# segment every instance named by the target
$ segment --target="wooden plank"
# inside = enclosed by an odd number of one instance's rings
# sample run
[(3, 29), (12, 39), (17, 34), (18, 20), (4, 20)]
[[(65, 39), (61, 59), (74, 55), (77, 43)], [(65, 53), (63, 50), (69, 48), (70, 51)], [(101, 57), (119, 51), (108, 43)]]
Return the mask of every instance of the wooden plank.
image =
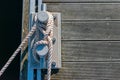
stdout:
[(62, 61), (120, 61), (120, 48), (119, 50), (120, 45), (120, 41), (62, 41)]
[[(120, 55), (119, 53), (120, 41), (78, 41), (81, 40), (119, 40), (119, 21), (117, 22), (101, 21), (95, 22), (90, 21), (66, 22), (63, 21), (62, 28), (62, 34), (63, 38), (62, 45), (62, 58), (63, 64), (62, 62), (62, 67), (57, 74), (52, 75), (52, 80), (119, 80), (120, 78), (120, 67), (119, 69), (120, 64), (119, 59)], [(48, 10), (51, 11), (55, 12), (57, 11), (62, 13), (62, 19), (65, 20), (120, 20), (120, 13), (119, 15), (120, 9), (120, 4), (118, 3), (109, 3), (111, 4), (103, 3), (79, 3), (75, 2), (77, 3), (48, 3)], [(24, 12), (24, 18), (23, 25), (24, 25), (22, 34), (22, 40), (28, 32), (28, 6), (27, 8), (28, 3), (24, 3), (26, 4)], [(23, 75), (22, 73), (22, 78), (26, 79), (27, 69), (27, 61), (26, 59), (20, 64), (24, 64), (21, 67), (21, 72), (25, 73)], [(78, 28), (83, 30), (80, 30), (80, 34), (79, 32)], [(69, 31), (75, 32), (74, 34)], [(102, 1), (103, 0), (98, 0), (100, 1)], [(91, 1), (93, 1), (92, 0), (88, 0)], [(93, 0), (95, 1), (97, 1), (97, 0)], [(74, 41), (71, 40), (75, 39), (74, 40)], [(105, 0), (108, 1), (110, 0)]]
[(22, 20), (22, 38), (23, 40), (28, 33), (28, 28), (29, 16), (29, 0), (24, 0), (23, 3), (23, 7)]
[(100, 63), (94, 62), (90, 62), (92, 63), (86, 62), (63, 62), (63, 64), (61, 65), (63, 65), (62, 69), (60, 69), (58, 73), (53, 75), (52, 76), (52, 80), (119, 80), (120, 78), (120, 66), (119, 68), (120, 64), (119, 62), (114, 63), (112, 62), (98, 62)]
[[(28, 57), (27, 53), (28, 55), (28, 50), (26, 50), (28, 44), (26, 43), (24, 47), (22, 48), (21, 52), (20, 65), (20, 80), (27, 80), (27, 69), (28, 67), (27, 68), (28, 63), (27, 59)], [(28, 22), (29, 16), (29, 9), (28, 11), (29, 7), (29, 0), (23, 0), (23, 7), (22, 20), (22, 31), (21, 36), (22, 34), (21, 39), (23, 40), (26, 36), (28, 33), (28, 24), (29, 20)]]
[(112, 2), (110, 3), (115, 2), (120, 2), (120, 0), (43, 0), (43, 2), (55, 2), (59, 3), (57, 2), (61, 3), (62, 1), (62, 3), (65, 2)]
[(118, 3), (108, 3), (110, 4), (104, 3), (97, 3), (99, 4), (95, 3), (47, 3), (48, 9), (48, 11), (57, 12), (61, 12), (62, 16), (62, 20), (67, 20), (65, 19), (70, 20), (120, 20), (120, 13), (119, 15), (120, 11), (120, 4)]
[(119, 30), (120, 32), (120, 21), (112, 21), (114, 22), (108, 21), (70, 21), (68, 22), (63, 22), (62, 25), (62, 39), (65, 40), (120, 40), (120, 36), (118, 35), (120, 35)]

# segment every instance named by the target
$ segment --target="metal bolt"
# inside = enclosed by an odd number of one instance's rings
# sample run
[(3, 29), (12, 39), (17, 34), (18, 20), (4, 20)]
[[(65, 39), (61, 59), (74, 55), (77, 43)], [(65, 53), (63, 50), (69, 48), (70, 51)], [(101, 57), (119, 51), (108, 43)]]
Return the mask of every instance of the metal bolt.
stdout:
[(55, 68), (56, 64), (56, 62), (52, 62), (52, 67)]
[(56, 16), (53, 16), (54, 22), (56, 20)]
[(56, 40), (56, 38), (53, 38), (52, 41), (53, 44), (55, 44)]

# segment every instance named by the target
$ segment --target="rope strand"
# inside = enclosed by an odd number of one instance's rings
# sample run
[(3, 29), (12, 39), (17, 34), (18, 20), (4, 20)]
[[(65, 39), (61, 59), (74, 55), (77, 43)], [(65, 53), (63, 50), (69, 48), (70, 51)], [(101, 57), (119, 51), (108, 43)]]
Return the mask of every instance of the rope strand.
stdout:
[(48, 60), (48, 69), (47, 76), (47, 80), (50, 80), (51, 76), (51, 69), (52, 59), (52, 55), (53, 47), (51, 38), (50, 37), (48, 38), (49, 42), (49, 47)]
[(0, 78), (2, 75), (10, 64), (14, 59), (19, 52), (21, 50), (25, 43), (27, 43), (28, 40), (33, 34), (36, 30), (36, 26), (34, 26), (34, 28), (33, 26), (31, 30), (22, 42), (13, 54), (9, 59), (7, 62), (0, 71)]
[[(52, 59), (53, 45), (52, 41), (53, 35), (53, 28), (54, 22), (52, 14), (49, 12), (47, 12), (48, 16), (49, 16), (47, 25), (46, 26), (46, 30), (44, 30), (40, 28), (40, 31), (45, 35), (47, 36), (44, 36), (44, 40), (37, 41), (34, 45), (33, 52), (33, 53), (35, 56), (36, 51), (35, 50), (36, 46), (42, 44), (48, 44), (49, 49), (48, 52), (48, 58), (47, 67), (48, 65), (47, 74), (47, 80), (50, 80), (51, 78), (51, 69)], [(38, 63), (40, 61), (36, 59), (36, 58), (37, 57), (33, 56)]]
[[(48, 22), (46, 27), (47, 27), (46, 31), (44, 31), (44, 34), (49, 35), (45, 38), (47, 38), (47, 42), (46, 40), (42, 40), (35, 43), (34, 48), (36, 45), (43, 44), (48, 44), (49, 49), (48, 54), (48, 64), (47, 62), (48, 67), (47, 76), (47, 80), (50, 80), (51, 78), (51, 70), (52, 58), (53, 46), (52, 42), (53, 34), (53, 28), (54, 22), (52, 14), (49, 12), (46, 13), (50, 16), (49, 17)], [(9, 59), (2, 69), (0, 71), (0, 77), (2, 75), (10, 64), (19, 52), (21, 50), (25, 43), (27, 43), (29, 38), (31, 37), (36, 30), (38, 28), (35, 26), (33, 26), (31, 30), (22, 42), (13, 54)]]

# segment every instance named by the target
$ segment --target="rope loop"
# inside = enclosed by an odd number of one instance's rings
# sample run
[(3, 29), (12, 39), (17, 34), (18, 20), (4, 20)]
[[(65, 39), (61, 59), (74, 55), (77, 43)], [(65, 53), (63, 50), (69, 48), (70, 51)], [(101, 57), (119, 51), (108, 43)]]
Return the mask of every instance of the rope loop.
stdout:
[(44, 36), (43, 40), (38, 41), (34, 44), (33, 49), (33, 56), (36, 62), (40, 63), (40, 62), (37, 56), (36, 51), (36, 47), (39, 45), (44, 44), (48, 45), (49, 50), (48, 48), (48, 55), (47, 53), (48, 57), (47, 55), (48, 60), (47, 64), (48, 68), (47, 75), (47, 80), (50, 80), (51, 76), (50, 78), (51, 74), (51, 69), (52, 59), (53, 45), (52, 41), (53, 37), (53, 32), (54, 20), (53, 16), (50, 12), (46, 12), (48, 15), (49, 16), (48, 21), (46, 25), (46, 29), (41, 29), (43, 28), (38, 27), (39, 31), (43, 33)]
[[(34, 46), (34, 51), (36, 47), (36, 46), (42, 44), (47, 44), (49, 48), (48, 53), (48, 63), (46, 64), (48, 64), (47, 79), (48, 80), (50, 80), (51, 76), (50, 78), (51, 74), (51, 68), (52, 58), (53, 46), (52, 42), (53, 34), (53, 28), (54, 24), (53, 15), (49, 12), (47, 12), (48, 16), (49, 16), (47, 25), (46, 26), (46, 30), (41, 31), (45, 34), (43, 35), (46, 35), (44, 39), (45, 40), (41, 40), (35, 43)], [(0, 71), (0, 76), (3, 74), (13, 60), (22, 48), (23, 47), (25, 46), (23, 45), (27, 43), (29, 38), (33, 35), (37, 28), (37, 25), (34, 25), (31, 29), (31, 30), (25, 38), (21, 43), (14, 53), (13, 54), (9, 59), (7, 62)]]

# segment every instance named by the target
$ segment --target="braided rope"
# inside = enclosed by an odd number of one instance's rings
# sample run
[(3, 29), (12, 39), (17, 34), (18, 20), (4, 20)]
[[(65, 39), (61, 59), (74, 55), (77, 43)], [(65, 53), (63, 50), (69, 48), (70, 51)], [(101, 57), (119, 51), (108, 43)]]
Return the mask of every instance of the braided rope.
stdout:
[[(52, 42), (53, 32), (53, 28), (54, 22), (53, 17), (51, 13), (47, 12), (49, 16), (48, 22), (47, 25), (47, 29), (44, 34), (47, 34), (48, 35), (47, 40), (49, 41), (43, 41), (43, 40), (36, 42), (35, 46), (39, 44), (48, 44), (49, 49), (48, 53), (49, 51), (48, 56), (48, 67), (47, 76), (47, 80), (50, 80), (51, 79), (50, 75), (51, 77), (51, 71), (52, 57), (53, 46)], [(28, 42), (28, 40), (33, 34), (36, 30), (36, 26), (34, 26), (34, 28), (33, 26), (31, 30), (22, 42), (13, 54), (9, 59), (2, 69), (0, 71), (0, 77), (2, 75), (10, 64), (19, 52), (26, 42)]]
[(10, 64), (14, 59), (19, 52), (21, 50), (25, 43), (27, 43), (29, 38), (31, 37), (36, 30), (36, 26), (33, 26), (31, 30), (22, 42), (13, 54), (9, 59), (7, 62), (0, 71), (0, 76), (2, 76), (2, 75)]
[[(48, 15), (50, 17), (48, 18), (48, 22), (46, 27), (47, 29), (44, 31), (44, 30), (40, 29), (41, 32), (45, 35), (48, 35), (44, 37), (44, 40), (41, 40), (35, 43), (33, 48), (33, 53), (36, 53), (35, 49), (37, 45), (40, 45), (40, 44), (48, 44), (48, 47), (49, 47), (49, 51), (48, 51), (48, 62), (47, 62), (48, 70), (47, 70), (47, 80), (50, 80), (51, 79), (51, 64), (52, 64), (52, 52), (53, 52), (53, 44), (52, 44), (52, 38), (53, 38), (53, 25), (54, 25), (54, 20), (53, 20), (53, 17), (52, 14), (50, 12), (47, 12)], [(36, 57), (34, 56), (34, 58), (39, 63), (39, 60), (36, 59)], [(35, 55), (35, 54), (34, 54)]]
[(36, 42), (33, 47), (33, 56), (36, 62), (40, 63), (40, 62), (36, 57), (36, 53), (35, 55), (36, 51), (36, 47), (41, 44), (48, 44), (48, 41), (42, 40), (37, 42)]
[(51, 70), (52, 58), (52, 54), (53, 48), (52, 41), (50, 37), (48, 37), (49, 43), (49, 47), (48, 60), (48, 67), (47, 76), (47, 80), (50, 80), (51, 76), (50, 78), (51, 74)]
[(46, 38), (48, 38), (49, 45), (47, 46), (49, 46), (48, 59), (48, 67), (47, 76), (47, 80), (50, 80), (51, 78), (51, 70), (52, 58), (53, 46), (52, 42), (53, 34), (53, 30), (54, 22), (53, 17), (51, 13), (47, 12), (49, 16), (47, 27), (50, 28), (50, 35)]

